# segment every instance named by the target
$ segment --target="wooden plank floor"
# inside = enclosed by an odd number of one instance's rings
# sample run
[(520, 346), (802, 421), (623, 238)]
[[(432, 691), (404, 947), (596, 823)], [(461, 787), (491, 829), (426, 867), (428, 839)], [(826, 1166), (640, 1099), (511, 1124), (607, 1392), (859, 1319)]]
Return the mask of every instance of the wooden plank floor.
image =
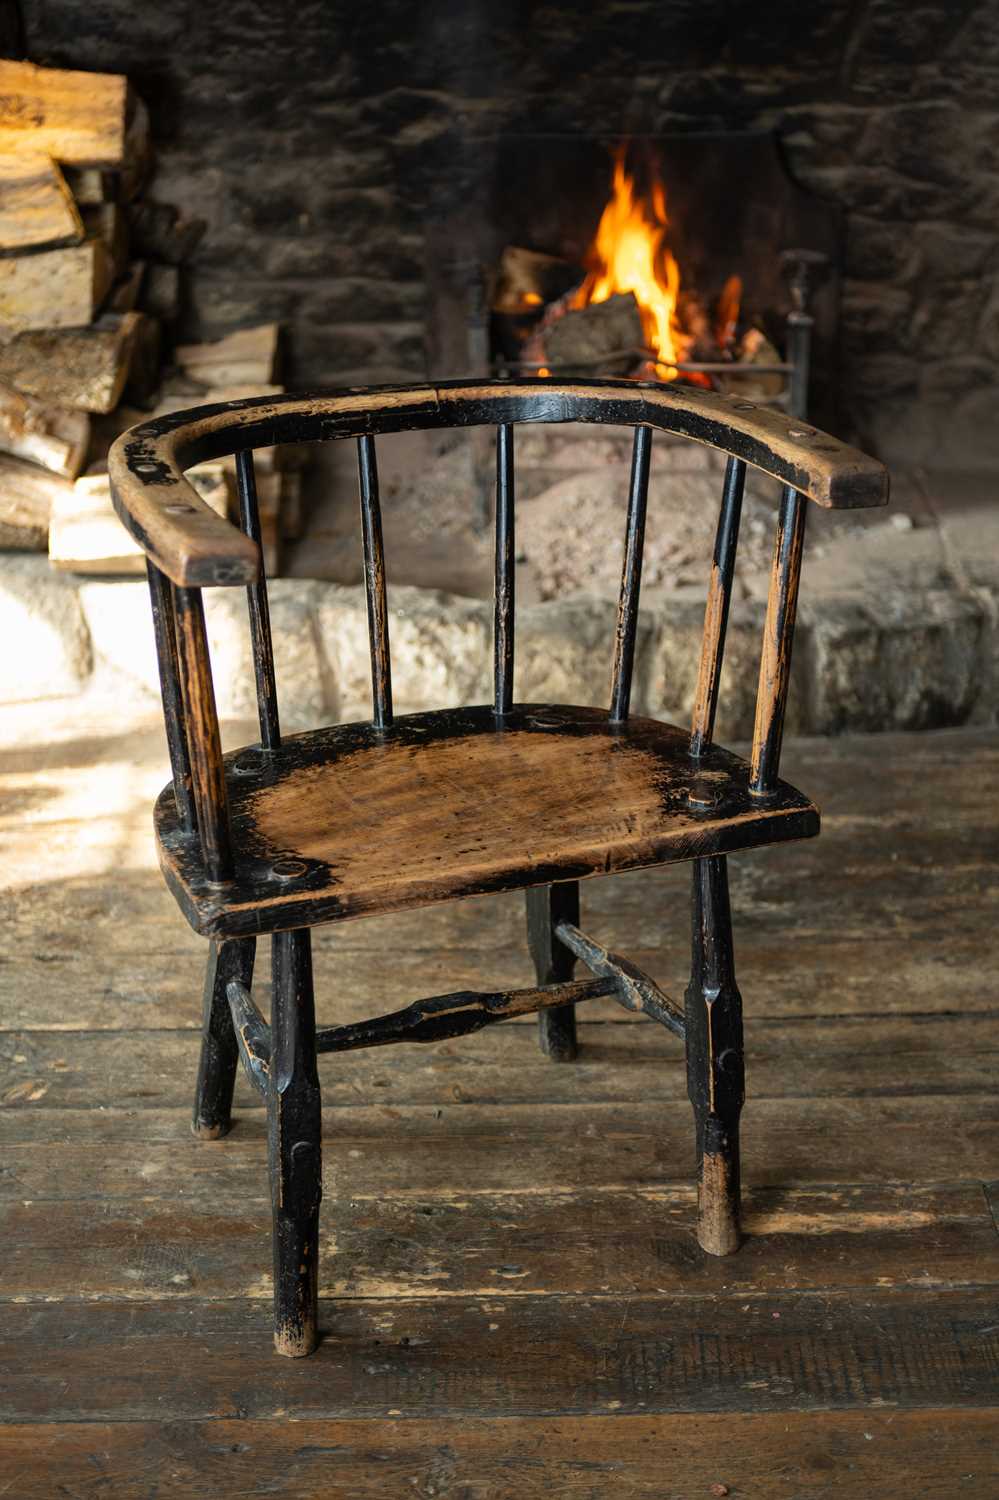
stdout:
[[(268, 1216), (263, 1111), (240, 1080), (237, 1128), (224, 1143), (196, 1144), (188, 1130), (204, 944), (185, 928), (157, 873), (149, 835), (151, 799), (164, 778), (161, 733), (151, 719), (128, 726), (58, 706), (11, 714), (12, 740), (0, 754), (4, 948), (0, 965), (0, 1211), (4, 1230), (0, 1272), (0, 1497), (402, 1497), (692, 1500), (721, 1493), (753, 1500), (999, 1496), (999, 1248), (989, 1184), (999, 1177), (996, 1101), (999, 757), (994, 735), (971, 732), (791, 744), (785, 773), (825, 808), (820, 840), (731, 859), (737, 954), (747, 1016), (749, 1098), (744, 1118), (747, 1244), (725, 1261), (703, 1256), (693, 1236), (692, 1131), (680, 1044), (651, 1023), (602, 1002), (586, 1009), (578, 1064), (547, 1064), (527, 1020), (437, 1047), (387, 1049), (323, 1060), (326, 1176), (322, 1247), (323, 1347), (308, 1361), (277, 1360), (270, 1348)], [(494, 898), (324, 930), (316, 944), (319, 1014), (326, 1025), (359, 1018), (439, 990), (529, 982), (520, 899)], [(677, 868), (584, 885), (584, 925), (681, 996), (687, 963), (686, 874)]]

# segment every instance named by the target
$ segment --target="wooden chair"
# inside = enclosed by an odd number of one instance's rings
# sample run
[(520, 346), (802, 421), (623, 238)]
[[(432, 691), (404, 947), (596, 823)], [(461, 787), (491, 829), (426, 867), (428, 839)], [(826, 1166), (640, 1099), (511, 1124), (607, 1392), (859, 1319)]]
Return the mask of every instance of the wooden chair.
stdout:
[[(734, 974), (726, 862), (729, 852), (818, 833), (817, 808), (777, 777), (808, 497), (827, 508), (881, 505), (888, 496), (883, 466), (799, 421), (748, 402), (678, 385), (519, 380), (250, 399), (181, 412), (134, 427), (111, 450), (110, 471), (117, 514), (146, 552), (172, 779), (155, 806), (156, 837), (165, 879), (193, 928), (211, 940), (193, 1130), (211, 1140), (228, 1132), (237, 1057), (267, 1103), (273, 1230), (276, 1347), (282, 1355), (307, 1355), (317, 1344), (318, 1216), (321, 1193), (321, 1108), (317, 1055), (400, 1041), (427, 1042), (462, 1035), (514, 1015), (537, 1011), (542, 1049), (555, 1061), (576, 1056), (575, 1007), (600, 995), (653, 1018), (684, 1040), (699, 1166), (699, 1242), (712, 1255), (730, 1254), (739, 1244), (739, 1120), (744, 1092), (741, 1002)], [(494, 703), (394, 718), (375, 439), (382, 432), (486, 425), (497, 429)], [(608, 423), (635, 427), (623, 571), (608, 709), (514, 703), (514, 436), (516, 423)], [(252, 449), (281, 443), (348, 438), (357, 441), (373, 692), (373, 720), (281, 738), (265, 583), (261, 565)], [(537, 987), (507, 993), (457, 993), (421, 1000), (376, 1020), (316, 1030), (309, 935), (312, 926), (484, 893), (526, 890), (528, 944), (536, 967)], [(692, 729), (629, 716), (652, 436), (657, 429), (705, 443), (729, 455), (711, 572)], [(680, 859), (693, 861), (692, 974), (682, 1014), (647, 975), (587, 937), (578, 925), (580, 879)], [(751, 760), (740, 759), (712, 742), (747, 463), (782, 481)], [(200, 591), (215, 586), (246, 586), (259, 708), (260, 744), (222, 755)], [(189, 465), (236, 454), (242, 530), (210, 511), (183, 477)], [(272, 986), (269, 1024), (251, 997), (256, 939), (272, 933)], [(578, 960), (591, 977), (572, 978)]]

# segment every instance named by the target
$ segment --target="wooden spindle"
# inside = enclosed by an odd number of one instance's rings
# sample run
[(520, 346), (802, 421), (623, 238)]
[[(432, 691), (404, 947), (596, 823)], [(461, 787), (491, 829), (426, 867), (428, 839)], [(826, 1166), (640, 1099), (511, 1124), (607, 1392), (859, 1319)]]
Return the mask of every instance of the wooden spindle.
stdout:
[(247, 586), (247, 594), (261, 741), (265, 749), (278, 749), (281, 740), (266, 576), (261, 543), (261, 533), (253, 454), (252, 450), (246, 449), (236, 455), (237, 486), (242, 531), (261, 548), (260, 575), (258, 581)]
[(513, 697), (515, 603), (515, 519), (514, 430), (511, 424), (502, 424), (497, 428), (496, 451), (496, 520), (494, 618), (494, 701), (496, 715), (509, 713)]
[(728, 458), (722, 501), (717, 528), (705, 614), (700, 665), (692, 719), (690, 755), (697, 759), (712, 738), (717, 705), (741, 516), (746, 470), (744, 461)]
[(177, 813), (184, 831), (193, 832), (196, 826), (196, 816), (192, 790), (191, 768), (187, 745), (185, 712), (179, 682), (173, 587), (169, 579), (147, 558), (147, 574), (151, 598), (153, 621), (166, 734)]
[(179, 587), (175, 590), (176, 632), (180, 681), (184, 705), (194, 801), (203, 860), (211, 881), (222, 882), (232, 879), (233, 867), (228, 820), (228, 805), (218, 721), (211, 672), (201, 593), (199, 589)]
[(776, 534), (764, 632), (756, 710), (749, 790), (753, 795), (763, 797), (770, 794), (778, 776), (786, 701), (789, 684), (794, 630), (807, 509), (806, 498), (789, 486), (785, 486), (782, 493)]
[(640, 426), (635, 429), (628, 508), (626, 538), (618, 613), (612, 680), (610, 722), (625, 722), (629, 713), (638, 619), (651, 448), (651, 428)]
[(364, 561), (364, 573), (372, 671), (373, 721), (376, 728), (387, 728), (392, 722), (391, 670), (384, 553), (375, 446), (372, 436), (365, 435), (358, 438), (358, 457)]

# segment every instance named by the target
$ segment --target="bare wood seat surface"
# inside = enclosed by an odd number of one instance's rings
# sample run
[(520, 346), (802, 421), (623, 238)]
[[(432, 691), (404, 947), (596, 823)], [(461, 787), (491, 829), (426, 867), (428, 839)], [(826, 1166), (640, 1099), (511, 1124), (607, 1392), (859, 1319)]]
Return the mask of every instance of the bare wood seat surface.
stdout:
[(689, 732), (641, 717), (613, 727), (597, 708), (526, 705), (515, 707), (499, 729), (491, 707), (475, 707), (404, 716), (382, 733), (367, 724), (340, 725), (287, 739), (278, 751), (242, 750), (225, 758), (237, 876), (229, 886), (207, 882), (195, 840), (182, 834), (169, 786), (156, 803), (156, 824), (163, 872), (192, 925), (205, 934), (237, 936), (431, 903), (480, 893), (622, 870), (814, 835), (820, 826), (816, 807), (784, 782), (765, 802), (748, 794), (749, 763), (718, 747), (707, 750), (696, 767), (689, 759)]

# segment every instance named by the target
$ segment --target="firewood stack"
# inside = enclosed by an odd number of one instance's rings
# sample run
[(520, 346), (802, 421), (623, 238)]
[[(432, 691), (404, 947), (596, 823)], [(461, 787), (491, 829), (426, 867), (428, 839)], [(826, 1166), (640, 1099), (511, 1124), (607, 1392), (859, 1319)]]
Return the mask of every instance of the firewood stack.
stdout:
[[(0, 549), (47, 551), (54, 567), (85, 573), (132, 574), (144, 572), (143, 556), (112, 513), (106, 469), (107, 452), (114, 438), (136, 423), (189, 406), (278, 392), (278, 325), (240, 330), (213, 344), (176, 344), (182, 267), (205, 229), (204, 222), (142, 195), (151, 171), (147, 111), (123, 76), (63, 71), (0, 58)], [(281, 541), (302, 530), (300, 455), (268, 449), (256, 457), (266, 570), (279, 573)], [(233, 459), (198, 466), (188, 474), (204, 499), (222, 514), (236, 515)]]

